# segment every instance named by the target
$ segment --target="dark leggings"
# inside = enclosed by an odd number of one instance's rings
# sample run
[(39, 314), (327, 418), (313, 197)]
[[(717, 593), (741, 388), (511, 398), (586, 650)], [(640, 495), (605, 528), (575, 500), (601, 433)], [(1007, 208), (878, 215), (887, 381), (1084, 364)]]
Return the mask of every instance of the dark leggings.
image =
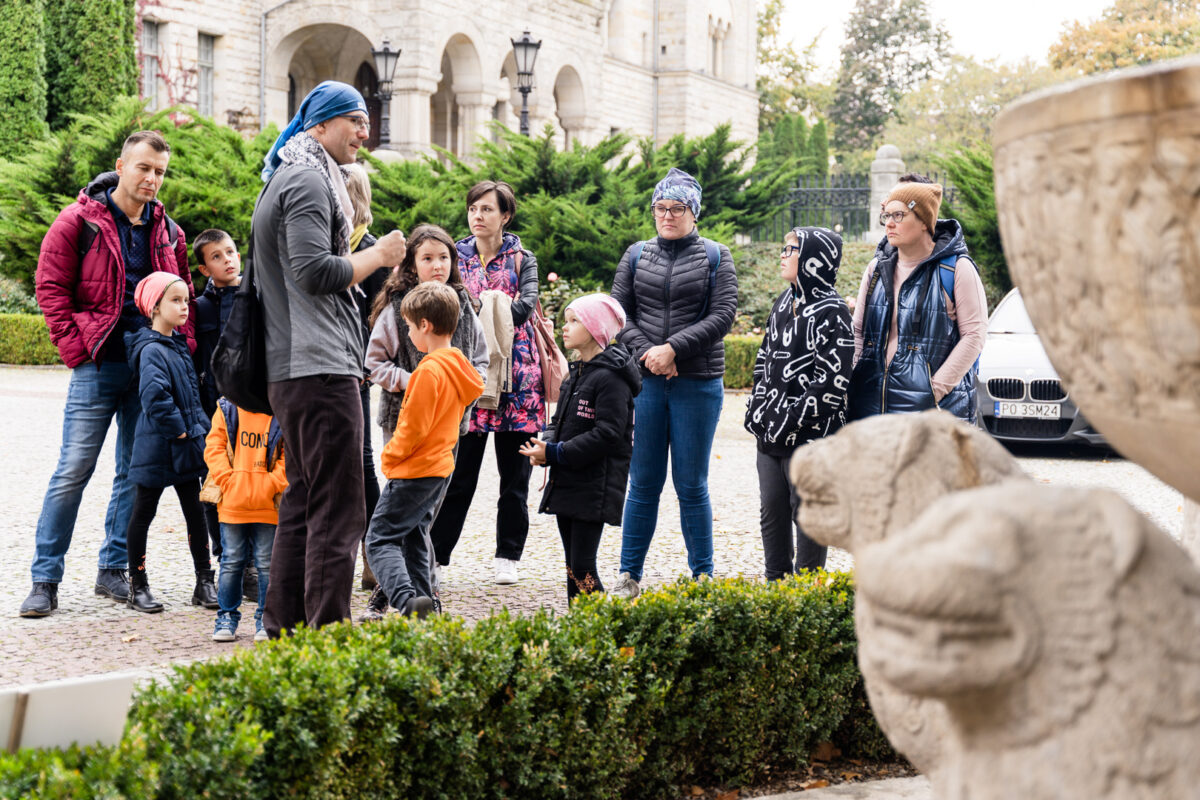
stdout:
[[(148, 487), (138, 484), (127, 534), (128, 559), (131, 570), (144, 573), (149, 526), (156, 514), (158, 502), (166, 487)], [(194, 479), (174, 486), (186, 522), (188, 542), (195, 570), (199, 571), (211, 569), (207, 531), (202, 506), (199, 500), (200, 480)]]
[(567, 573), (567, 592), (569, 601), (574, 599), (578, 594), (604, 590), (596, 565), (596, 559), (604, 522), (587, 521), (559, 515), (556, 518), (564, 548)]

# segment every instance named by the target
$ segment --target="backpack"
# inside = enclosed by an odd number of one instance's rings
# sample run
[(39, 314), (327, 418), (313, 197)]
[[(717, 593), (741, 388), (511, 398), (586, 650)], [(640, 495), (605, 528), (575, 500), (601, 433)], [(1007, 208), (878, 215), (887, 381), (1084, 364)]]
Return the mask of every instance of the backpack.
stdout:
[[(226, 451), (232, 465), (233, 452), (236, 445), (239, 418), (237, 405), (223, 397), (218, 400), (218, 404), (226, 422), (227, 434)], [(272, 419), (268, 433), (266, 467), (268, 472), (272, 471), (283, 449), (282, 435), (277, 421)]]
[[(701, 310), (693, 322), (698, 321), (706, 315), (710, 299), (715, 287), (715, 282), (720, 262), (720, 251), (717, 243), (704, 237), (700, 237), (709, 263), (710, 270), (708, 288)], [(629, 264), (630, 268), (630, 281), (631, 291), (634, 284), (637, 266), (647, 241), (643, 240), (634, 244)]]
[[(99, 225), (86, 219), (81, 219), (81, 224), (77, 234), (76, 249), (80, 263), (91, 248), (99, 233)], [(176, 247), (179, 235), (179, 228), (172, 218), (165, 215), (168, 230), (169, 244), (172, 250)]]
[[(533, 342), (539, 356), (541, 367), (544, 396), (546, 402), (557, 403), (559, 399), (561, 386), (569, 370), (568, 361), (558, 346), (555, 338), (553, 321), (546, 318), (539, 299), (536, 303), (529, 319), (533, 330)], [(516, 252), (515, 259), (519, 284), (519, 278), (524, 251)]]

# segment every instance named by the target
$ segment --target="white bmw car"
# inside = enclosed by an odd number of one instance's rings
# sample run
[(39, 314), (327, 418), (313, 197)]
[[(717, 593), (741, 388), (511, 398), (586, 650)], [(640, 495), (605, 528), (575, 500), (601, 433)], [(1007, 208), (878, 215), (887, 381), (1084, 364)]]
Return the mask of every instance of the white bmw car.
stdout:
[(978, 424), (997, 438), (1006, 441), (1025, 442), (1085, 443), (1096, 446), (1106, 446), (1103, 435), (1093, 429), (1071, 399), (1048, 358), (1017, 288), (1013, 288), (998, 305), (989, 320), (987, 341), (981, 355), (976, 384)]

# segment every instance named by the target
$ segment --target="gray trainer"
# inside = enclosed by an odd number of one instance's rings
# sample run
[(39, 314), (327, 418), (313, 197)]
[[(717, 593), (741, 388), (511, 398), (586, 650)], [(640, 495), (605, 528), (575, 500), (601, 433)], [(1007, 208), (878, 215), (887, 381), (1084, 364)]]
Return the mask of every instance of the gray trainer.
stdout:
[(633, 599), (639, 596), (640, 592), (640, 588), (638, 582), (631, 577), (630, 573), (623, 572), (619, 574), (616, 582), (608, 592), (610, 596), (627, 599)]

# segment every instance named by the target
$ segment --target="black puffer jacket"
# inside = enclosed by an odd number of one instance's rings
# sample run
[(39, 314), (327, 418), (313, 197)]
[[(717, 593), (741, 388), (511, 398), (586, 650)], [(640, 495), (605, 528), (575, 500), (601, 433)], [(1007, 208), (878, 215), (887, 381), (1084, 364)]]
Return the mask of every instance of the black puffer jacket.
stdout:
[[(670, 342), (676, 353), (676, 366), (681, 377), (706, 378), (722, 377), (724, 373), (724, 337), (731, 330), (737, 306), (737, 277), (730, 253), (724, 245), (719, 245), (720, 261), (713, 290), (709, 298), (710, 270), (708, 258), (698, 233), (694, 232), (680, 239), (668, 240), (658, 237), (645, 242), (632, 282), (629, 266), (633, 245), (627, 250), (617, 269), (610, 295), (622, 305), (628, 321), (617, 339), (627, 346), (637, 360), (653, 346)], [(708, 304), (703, 316), (698, 319), (707, 298)]]
[(632, 451), (633, 399), (641, 389), (641, 373), (628, 349), (616, 342), (587, 362), (577, 361), (571, 364), (569, 377), (563, 384), (555, 415), (545, 434), (550, 474), (539, 511), (559, 515), (620, 526)]

